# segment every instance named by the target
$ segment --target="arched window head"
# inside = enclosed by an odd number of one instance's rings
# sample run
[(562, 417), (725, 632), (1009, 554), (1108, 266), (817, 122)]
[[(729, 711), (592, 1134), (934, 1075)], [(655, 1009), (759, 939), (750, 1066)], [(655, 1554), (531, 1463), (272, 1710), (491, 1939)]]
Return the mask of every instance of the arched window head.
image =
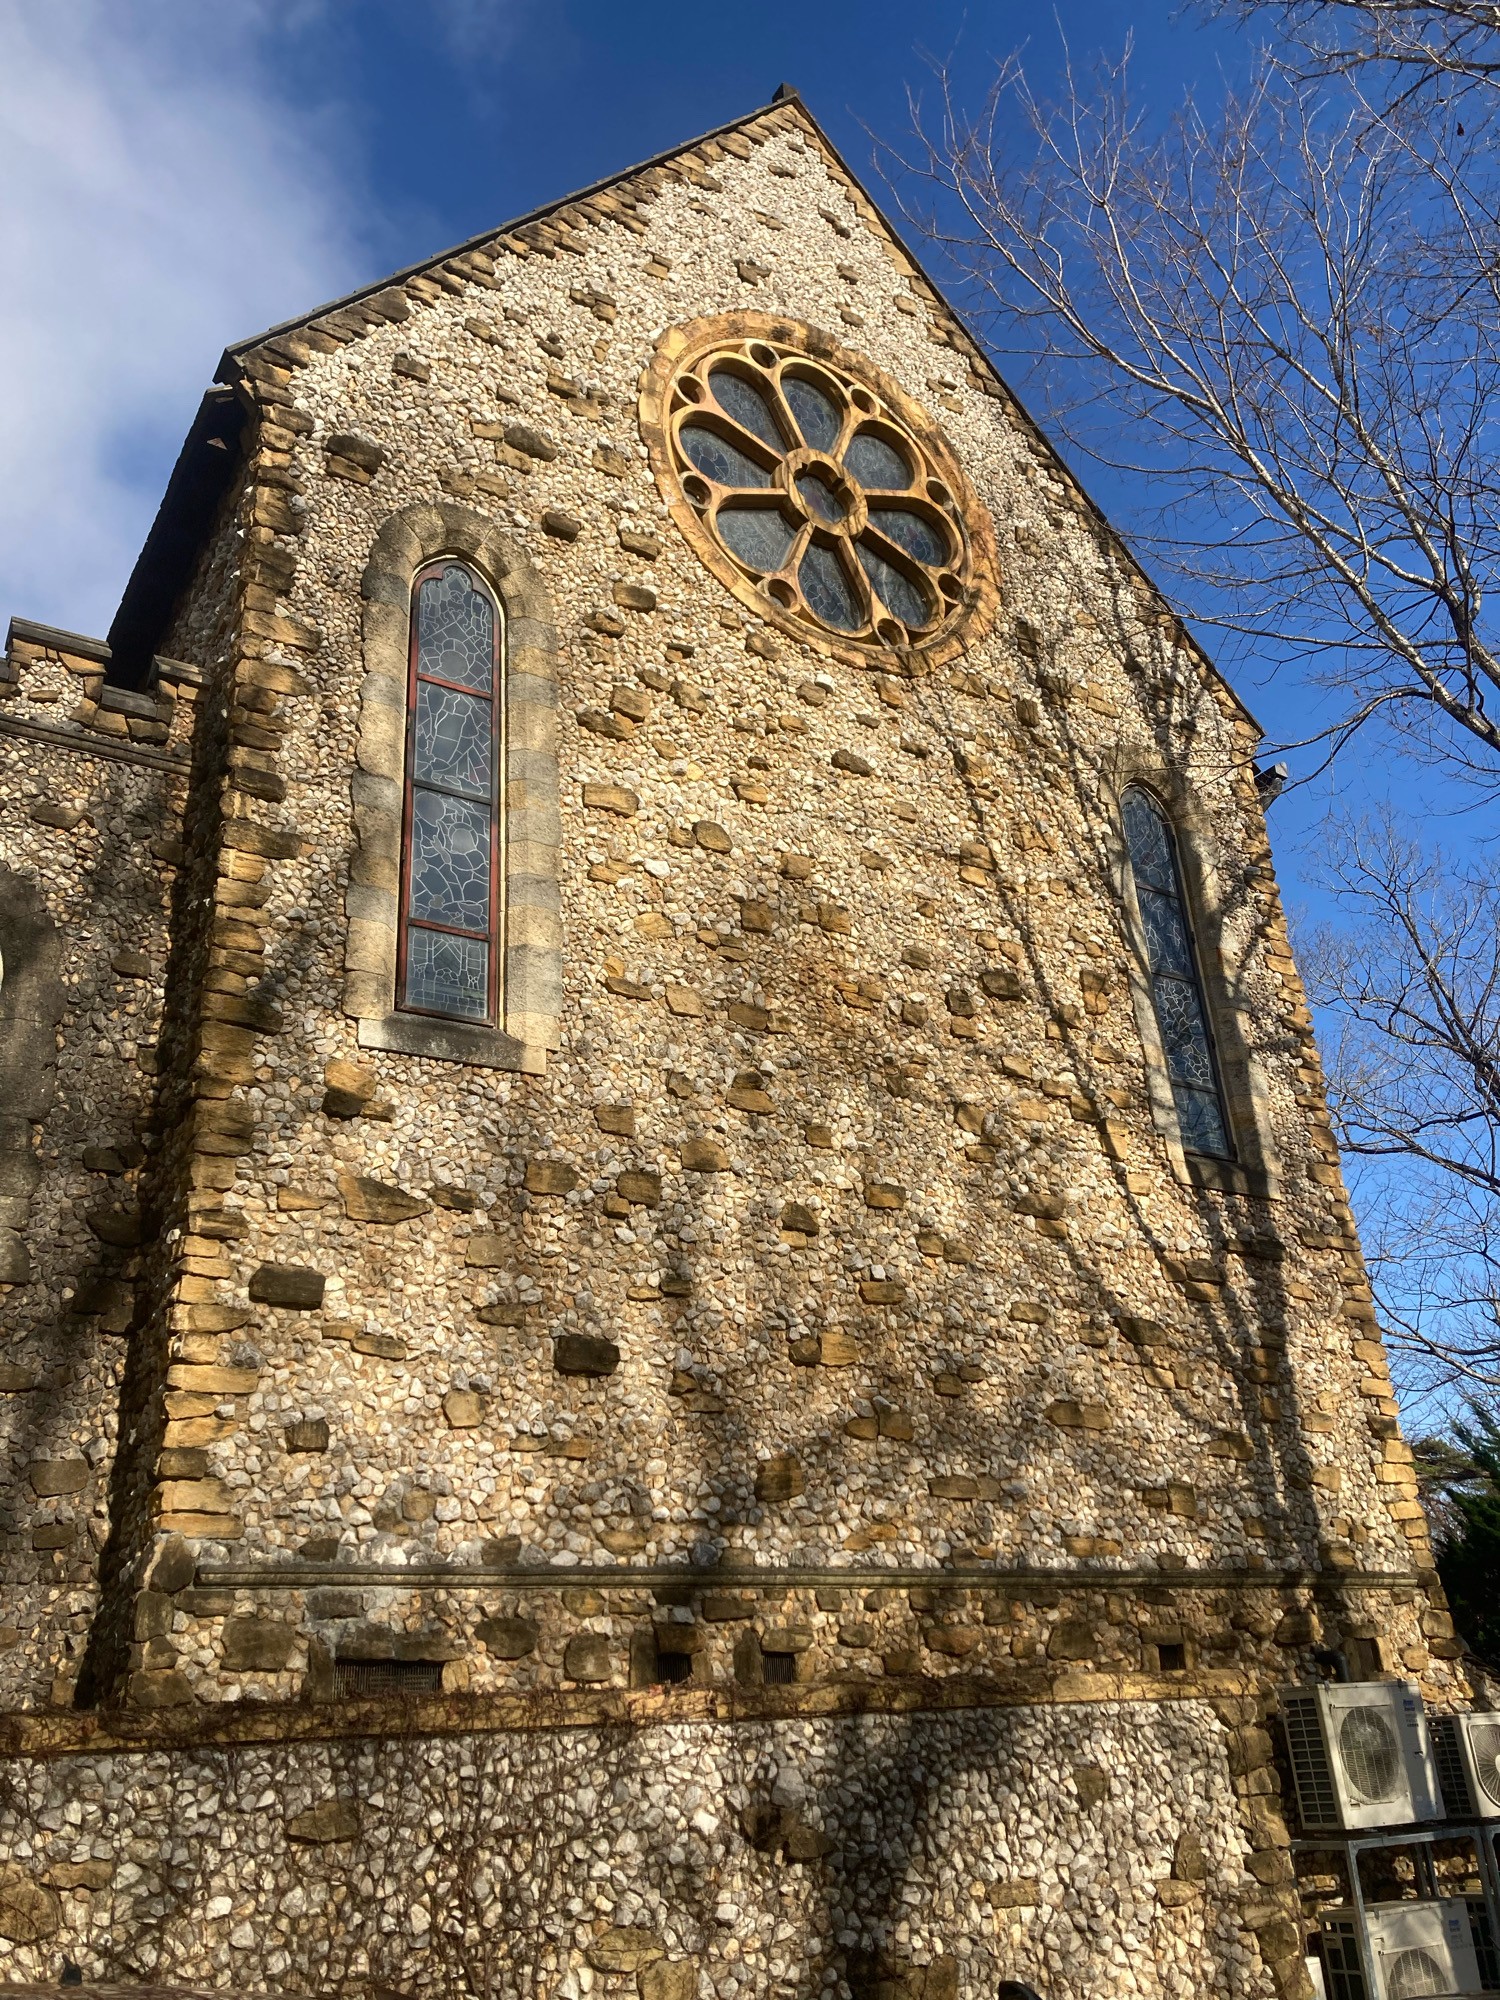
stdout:
[(1148, 792), (1132, 786), (1123, 799), (1124, 832), (1143, 932), (1155, 1013), (1177, 1113), (1182, 1145), (1187, 1151), (1230, 1159), (1233, 1149), (1174, 832), (1165, 811)]
[(402, 883), (398, 951), (398, 1007), (408, 1011), (484, 1024), (496, 1022), (499, 1001), (501, 692), (499, 615), (494, 597), (473, 571), (457, 561), (439, 560), (420, 571), (414, 583), (410, 641)]

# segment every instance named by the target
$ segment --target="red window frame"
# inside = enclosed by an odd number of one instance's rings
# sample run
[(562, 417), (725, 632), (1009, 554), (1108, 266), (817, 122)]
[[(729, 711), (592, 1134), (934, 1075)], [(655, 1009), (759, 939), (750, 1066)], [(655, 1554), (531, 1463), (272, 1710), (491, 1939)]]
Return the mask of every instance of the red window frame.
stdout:
[[(424, 565), (413, 578), (410, 604), (400, 886), (398, 913), (396, 1001), (398, 1010), (475, 1026), (496, 1026), (500, 1003), (500, 952), (503, 837), (500, 808), (503, 729), (502, 637), (500, 604), (486, 580), (466, 561), (444, 557)], [(472, 700), (484, 699), (476, 690), (421, 670), (418, 606), (422, 586), (456, 567), (488, 600), (492, 611), (490, 853), (488, 928), (483, 933), (410, 916), (413, 811), (416, 790), (440, 789), (419, 784), (415, 777), (415, 737), (419, 680), (460, 694)], [(484, 941), (487, 945), (486, 1012), (482, 1017), (416, 1005), (407, 1000), (408, 938), (411, 928)]]

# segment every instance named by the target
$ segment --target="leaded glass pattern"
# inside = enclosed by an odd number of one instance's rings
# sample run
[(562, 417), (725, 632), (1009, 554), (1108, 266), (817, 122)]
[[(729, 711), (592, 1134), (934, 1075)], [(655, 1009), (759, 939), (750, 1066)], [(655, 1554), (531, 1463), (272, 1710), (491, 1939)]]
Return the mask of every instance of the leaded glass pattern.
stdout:
[(769, 611), (839, 637), (897, 648), (925, 644), (953, 626), (965, 605), (970, 543), (953, 493), (954, 475), (888, 399), (848, 369), (772, 341), (743, 340), (708, 349), (676, 381), (670, 432), (682, 492), (744, 583), (763, 595)]
[(1173, 830), (1163, 808), (1143, 789), (1132, 786), (1123, 799), (1124, 829), (1149, 969), (1156, 1017), (1184, 1146), (1188, 1151), (1223, 1157), (1232, 1156), (1222, 1091)]
[(434, 563), (417, 578), (414, 593), (408, 702), (406, 830), (402, 888), (399, 1004), (406, 1009), (481, 1023), (495, 1019), (497, 970), (500, 693), (498, 618), (494, 600), (476, 576), (460, 562)]

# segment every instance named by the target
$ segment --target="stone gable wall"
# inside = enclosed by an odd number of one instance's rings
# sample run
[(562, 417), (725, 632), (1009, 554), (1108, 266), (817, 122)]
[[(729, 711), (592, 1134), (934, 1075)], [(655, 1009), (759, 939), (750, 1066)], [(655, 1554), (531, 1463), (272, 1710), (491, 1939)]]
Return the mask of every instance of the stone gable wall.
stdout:
[[(233, 807), (262, 847), (264, 971), (255, 992), (279, 1029), (243, 1028), (248, 1071), (231, 1093), (255, 1128), (222, 1202), (234, 1230), (194, 1267), (195, 1366), (223, 1367), (226, 1399), (197, 1476), (164, 1496), (162, 1522), (206, 1543), (204, 1572), (299, 1554), (420, 1562), (775, 1561), (976, 1561), (1407, 1567), (1418, 1520), (1385, 1386), (1251, 781), (1244, 717), (1164, 622), (995, 386), (941, 358), (912, 284), (817, 152), (792, 128), (713, 164), (718, 194), (687, 178), (659, 188), (637, 231), (599, 225), (580, 254), (508, 256), (473, 285), (452, 281), (358, 338), (273, 345), (246, 365), (271, 405), (258, 459), (289, 528), (267, 533), (286, 585), (246, 629), (285, 684), (262, 791)], [(561, 641), (563, 1044), (540, 1079), (360, 1049), (342, 1008), (362, 670), (360, 580), (386, 520), (445, 492), (492, 515), (542, 576)], [(669, 527), (634, 431), (634, 389), (661, 329), (686, 313), (734, 312), (748, 296), (856, 340), (943, 424), (997, 526), (1006, 608), (959, 668), (910, 681), (848, 667), (754, 627)], [(1116, 790), (1141, 771), (1192, 804), (1184, 832), (1245, 1056), (1247, 1149), (1276, 1164), (1278, 1203), (1186, 1183), (1152, 1121), (1117, 894)], [(310, 1653), (357, 1637), (304, 1601), (282, 1666), (222, 1671), (219, 1627), (192, 1628), (172, 1670), (204, 1697), (294, 1688)], [(373, 1628), (440, 1641), (417, 1600), (395, 1598)], [(538, 458), (489, 434), (515, 417), (556, 451)], [(747, 229), (775, 239), (761, 278), (741, 273)], [(1427, 1659), (1415, 1623), (1391, 1639), (1408, 1666)], [(519, 1670), (472, 1652), (481, 1682)]]

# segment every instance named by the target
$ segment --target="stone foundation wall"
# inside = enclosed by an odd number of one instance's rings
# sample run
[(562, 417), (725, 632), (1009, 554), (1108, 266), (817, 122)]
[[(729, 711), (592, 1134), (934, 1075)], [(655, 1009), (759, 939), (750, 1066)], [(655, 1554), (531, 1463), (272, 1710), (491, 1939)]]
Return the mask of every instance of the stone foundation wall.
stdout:
[(330, 1741), (297, 1746), (62, 1757), (3, 1768), (0, 1972), (9, 1978), (54, 1976), (64, 1954), (95, 1978), (109, 1975), (330, 1994), (645, 1996), (767, 1994), (982, 2000), (1005, 1975), (1030, 1979), (1049, 2000), (1272, 1999), (1270, 1961), (1285, 1956), (1285, 1855), (1246, 1824), (1245, 1763), (1264, 1762), (1262, 1732), (1195, 1702), (1069, 1706), (925, 1715)]

